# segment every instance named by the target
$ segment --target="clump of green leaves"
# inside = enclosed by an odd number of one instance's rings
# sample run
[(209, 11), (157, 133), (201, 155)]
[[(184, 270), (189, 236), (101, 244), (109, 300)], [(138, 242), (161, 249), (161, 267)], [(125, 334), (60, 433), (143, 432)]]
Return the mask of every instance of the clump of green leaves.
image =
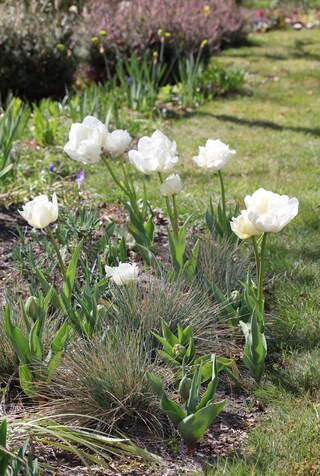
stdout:
[(68, 341), (69, 333), (68, 326), (66, 322), (61, 325), (51, 343), (49, 351), (45, 352), (42, 336), (45, 323), (48, 313), (48, 309), (52, 296), (52, 290), (45, 297), (40, 293), (38, 298), (31, 296), (25, 305), (22, 305), (22, 309), (26, 332), (25, 336), (21, 327), (13, 324), (11, 318), (10, 303), (7, 304), (5, 315), (6, 332), (11, 342), (13, 348), (19, 360), (19, 378), (21, 387), (27, 396), (35, 396), (37, 389), (37, 384), (48, 384), (60, 364), (62, 355)]
[(178, 390), (182, 405), (180, 405), (168, 397), (162, 383), (158, 377), (150, 373), (146, 374), (153, 390), (160, 399), (160, 408), (165, 413), (176, 428), (179, 434), (187, 446), (189, 456), (194, 456), (196, 442), (201, 438), (216, 416), (221, 412), (225, 405), (226, 401), (213, 402), (218, 384), (218, 370), (216, 358), (212, 353), (211, 360), (212, 369), (210, 381), (205, 392), (200, 397), (201, 387), (201, 365), (196, 370), (191, 378), (186, 375), (184, 363), (183, 366), (183, 375)]
[(32, 452), (29, 444), (29, 440), (26, 440), (22, 447), (15, 453), (7, 446), (7, 423), (6, 419), (3, 419), (0, 425), (0, 474), (4, 476), (19, 476), (21, 470), (27, 476), (40, 476), (40, 467), (37, 459), (33, 460)]

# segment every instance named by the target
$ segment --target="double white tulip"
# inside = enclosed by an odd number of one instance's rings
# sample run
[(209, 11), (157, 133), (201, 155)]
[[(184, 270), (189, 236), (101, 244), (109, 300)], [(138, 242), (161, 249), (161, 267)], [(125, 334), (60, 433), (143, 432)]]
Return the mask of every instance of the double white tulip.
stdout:
[(105, 146), (107, 152), (108, 152), (113, 156), (120, 156), (127, 148), (131, 142), (132, 138), (126, 130), (120, 130), (120, 129), (108, 133)]
[(179, 194), (182, 188), (182, 185), (180, 177), (178, 174), (173, 174), (166, 178), (166, 179), (161, 185), (160, 187), (160, 191), (163, 196), (171, 196)]
[(129, 156), (129, 161), (141, 172), (147, 175), (150, 175), (157, 172), (168, 172), (178, 163), (178, 157), (176, 154), (176, 141), (170, 141), (167, 136), (157, 129), (150, 138), (146, 136), (141, 138), (138, 143), (138, 150), (130, 150), (128, 154)]
[(230, 224), (232, 229), (240, 239), (245, 239), (265, 232), (276, 233), (282, 230), (298, 213), (299, 201), (295, 198), (290, 198), (286, 195), (282, 195), (260, 188), (251, 196), (245, 196), (246, 210), (242, 211), (240, 216), (233, 218)]
[(52, 201), (51, 203), (46, 195), (42, 195), (37, 197), (23, 205), (23, 211), (18, 210), (21, 216), (27, 221), (29, 225), (35, 228), (42, 229), (49, 225), (51, 223), (57, 220), (58, 216), (58, 204), (55, 192), (52, 197)]
[(230, 224), (232, 231), (241, 239), (246, 239), (252, 236), (259, 235), (261, 234), (261, 231), (257, 229), (253, 223), (249, 220), (247, 210), (243, 210), (239, 216), (235, 218), (234, 217), (230, 223)]
[(76, 123), (72, 124), (69, 134), (69, 140), (64, 147), (64, 151), (73, 159), (86, 164), (93, 164), (99, 162), (102, 153), (104, 149), (112, 155), (117, 156), (122, 154), (128, 146), (132, 139), (126, 130), (116, 130), (109, 134), (106, 125), (93, 116), (86, 116), (82, 123)]
[(221, 140), (213, 140), (209, 139), (206, 143), (205, 147), (199, 146), (199, 155), (194, 157), (193, 156), (193, 161), (200, 167), (217, 171), (221, 170), (229, 163), (232, 158), (236, 153), (236, 151), (229, 148), (229, 145), (224, 144)]
[(282, 195), (260, 188), (251, 196), (245, 196), (245, 203), (247, 207), (247, 212), (249, 220), (262, 232), (269, 232), (276, 233), (282, 230), (298, 213), (298, 209), (299, 203), (297, 198), (290, 198), (286, 195)]
[(137, 281), (138, 277), (138, 266), (135, 264), (124, 263), (120, 263), (118, 267), (114, 267), (106, 266), (105, 267), (106, 276), (111, 278), (115, 284), (120, 285), (126, 285), (131, 284)]

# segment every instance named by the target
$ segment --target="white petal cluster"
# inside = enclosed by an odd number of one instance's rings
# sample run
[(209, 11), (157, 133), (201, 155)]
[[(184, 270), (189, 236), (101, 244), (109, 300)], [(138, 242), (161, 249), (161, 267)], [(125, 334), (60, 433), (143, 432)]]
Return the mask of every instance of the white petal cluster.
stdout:
[(96, 118), (92, 116), (86, 116), (82, 123), (76, 123), (72, 124), (69, 134), (69, 140), (64, 147), (64, 151), (74, 160), (87, 164), (93, 164), (99, 162), (102, 151), (106, 143), (108, 132), (106, 126)]
[(41, 229), (46, 227), (51, 223), (57, 220), (58, 216), (58, 204), (55, 192), (52, 197), (52, 202), (50, 202), (48, 196), (44, 195), (39, 196), (28, 202), (22, 207), (24, 209), (22, 211), (18, 210), (21, 216), (27, 221), (29, 225), (35, 228)]
[(233, 218), (230, 224), (232, 229), (240, 239), (245, 239), (264, 232), (272, 233), (276, 233), (282, 230), (298, 213), (299, 201), (295, 198), (290, 198), (286, 195), (282, 195), (260, 188), (251, 196), (245, 196), (246, 210), (242, 211), (240, 216)]
[(138, 143), (138, 150), (130, 150), (128, 154), (130, 163), (137, 168), (141, 172), (147, 175), (150, 175), (157, 172), (168, 172), (178, 163), (178, 157), (176, 154), (176, 141), (170, 141), (167, 136), (157, 129), (150, 138), (146, 136), (141, 138)]
[(107, 137), (105, 145), (106, 151), (110, 153), (113, 156), (120, 156), (127, 148), (131, 142), (132, 138), (126, 130), (121, 130), (119, 129), (107, 134)]
[(119, 266), (115, 267), (105, 266), (106, 276), (111, 278), (115, 284), (120, 285), (127, 285), (136, 282), (138, 278), (138, 266), (135, 264), (124, 263), (120, 263)]
[(166, 179), (161, 185), (160, 187), (160, 191), (163, 196), (171, 196), (179, 194), (182, 188), (182, 185), (180, 177), (178, 174), (173, 174), (166, 178)]
[(205, 147), (199, 146), (199, 155), (194, 157), (193, 156), (193, 160), (199, 167), (216, 171), (222, 170), (230, 161), (237, 151), (229, 149), (229, 145), (224, 144), (221, 140), (213, 140), (209, 139), (206, 143)]
[(243, 210), (239, 216), (235, 218), (234, 217), (230, 223), (232, 231), (241, 239), (246, 239), (252, 236), (259, 235), (261, 234), (261, 231), (257, 229), (253, 223), (249, 220), (247, 210)]
[(297, 198), (290, 198), (286, 195), (282, 195), (260, 188), (251, 196), (245, 196), (245, 203), (247, 207), (249, 221), (250, 220), (261, 232), (271, 232), (275, 233), (281, 231), (298, 213), (298, 209), (299, 203)]

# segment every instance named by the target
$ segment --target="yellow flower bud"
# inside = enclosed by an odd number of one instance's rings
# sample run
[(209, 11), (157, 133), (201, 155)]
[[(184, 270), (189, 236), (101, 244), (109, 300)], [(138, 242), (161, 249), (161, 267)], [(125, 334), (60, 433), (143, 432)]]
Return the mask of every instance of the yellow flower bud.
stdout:
[(62, 43), (58, 43), (56, 46), (59, 51), (65, 51), (65, 47)]
[(206, 39), (204, 39), (201, 43), (200, 47), (201, 49), (205, 47), (208, 43), (208, 40)]
[(99, 38), (97, 37), (92, 37), (91, 41), (93, 42), (91, 43), (98, 44), (99, 42)]
[(207, 16), (210, 14), (210, 7), (209, 5), (205, 5), (203, 8), (203, 13), (206, 17)]
[(171, 37), (171, 33), (170, 32), (166, 32), (165, 31), (164, 36), (168, 38)]
[(99, 32), (100, 36), (106, 36), (107, 34), (108, 33), (104, 30), (102, 30)]

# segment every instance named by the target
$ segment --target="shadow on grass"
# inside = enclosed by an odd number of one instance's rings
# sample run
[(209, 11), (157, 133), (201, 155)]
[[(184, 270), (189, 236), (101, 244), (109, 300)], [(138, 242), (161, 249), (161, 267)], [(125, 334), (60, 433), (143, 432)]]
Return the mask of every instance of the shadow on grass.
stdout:
[[(259, 119), (252, 120), (229, 115), (225, 115), (213, 114), (208, 112), (200, 111), (196, 111), (197, 116), (207, 116), (212, 117), (220, 121), (224, 122), (228, 122), (239, 125), (244, 126), (259, 127), (259, 128), (276, 130), (277, 131), (289, 131), (301, 133), (314, 135), (315, 136), (320, 137), (320, 128), (307, 128), (301, 127), (287, 126), (281, 125), (271, 121), (265, 120), (257, 120)], [(189, 113), (189, 116), (191, 116), (195, 113)]]

